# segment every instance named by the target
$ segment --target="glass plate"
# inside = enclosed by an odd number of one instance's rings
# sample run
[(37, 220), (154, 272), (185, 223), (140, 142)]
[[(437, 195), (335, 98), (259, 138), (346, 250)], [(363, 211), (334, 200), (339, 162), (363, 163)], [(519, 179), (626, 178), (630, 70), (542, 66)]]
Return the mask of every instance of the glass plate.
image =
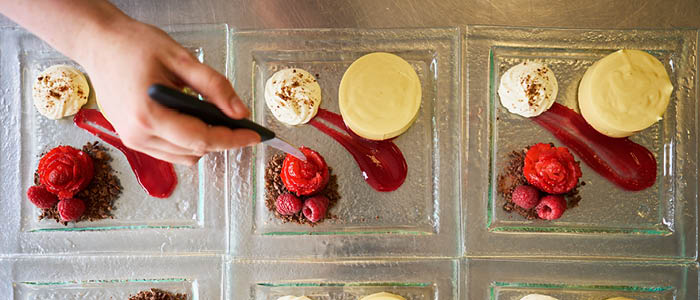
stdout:
[[(466, 156), (465, 196), (463, 200), (467, 255), (536, 255), (696, 258), (697, 172), (697, 106), (696, 102), (697, 70), (697, 30), (642, 31), (614, 31), (510, 28), (473, 26), (467, 29), (467, 44), (468, 111), (464, 114), (468, 125), (468, 139), (463, 139), (468, 152)], [(558, 102), (577, 111), (577, 90), (579, 81), (588, 67), (609, 53), (622, 48), (645, 50), (659, 59), (667, 69), (675, 88), (664, 120), (630, 138), (651, 150), (658, 162), (657, 181), (652, 187), (640, 192), (623, 191), (581, 163), (585, 185), (580, 188), (581, 201), (578, 207), (566, 211), (563, 217), (555, 221), (529, 221), (514, 213), (508, 214), (501, 208), (505, 202), (495, 190), (497, 176), (507, 162), (507, 154), (539, 142), (561, 145), (553, 136), (530, 120), (512, 114), (503, 108), (496, 93), (501, 75), (510, 67), (524, 61), (533, 60), (543, 62), (553, 70), (559, 84)]]
[(698, 299), (698, 263), (677, 264), (621, 262), (567, 261), (539, 261), (493, 260), (474, 259), (465, 261), (462, 268), (466, 287), (461, 299), (518, 300), (529, 293), (548, 295), (561, 300), (602, 300), (614, 297), (626, 297), (638, 300), (665, 299)]
[[(1, 253), (47, 253), (137, 251), (159, 252), (164, 251), (215, 251), (223, 253), (227, 245), (226, 198), (224, 178), (226, 156), (222, 153), (210, 154), (194, 168), (175, 166), (179, 183), (172, 195), (166, 199), (155, 198), (147, 195), (136, 180), (124, 156), (116, 149), (102, 142), (109, 149), (113, 159), (112, 164), (125, 190), (115, 202), (114, 219), (75, 223), (64, 226), (52, 220), (37, 220), (41, 211), (26, 200), (25, 190), (33, 184), (33, 176), (41, 154), (58, 145), (69, 145), (79, 148), (86, 143), (100, 140), (75, 126), (70, 117), (55, 121), (43, 117), (34, 108), (31, 93), (33, 80), (43, 69), (55, 64), (67, 64), (82, 68), (29, 33), (15, 28), (2, 31), (4, 44), (1, 63), (4, 92), (2, 122), (4, 126), (2, 152), (10, 155), (2, 156), (2, 176), (8, 180), (3, 185), (0, 215), (6, 222), (9, 231), (2, 235)], [(226, 25), (193, 25), (166, 27), (170, 35), (196, 55), (201, 60), (225, 74), (228, 32)], [(87, 107), (95, 107), (93, 92)]]
[[(272, 129), (280, 136), (296, 144), (309, 146), (323, 155), (337, 177), (341, 199), (330, 212), (339, 218), (326, 220), (315, 227), (281, 222), (264, 206), (264, 173), (266, 163), (278, 150), (260, 145), (253, 150), (231, 151), (232, 218), (231, 253), (237, 257), (285, 257), (384, 256), (407, 255), (458, 256), (459, 171), (458, 157), (460, 92), (459, 84), (460, 39), (458, 29), (318, 30), (245, 31), (232, 33), (232, 78), (238, 94), (250, 100), (254, 120)], [(395, 53), (408, 61), (417, 72), (422, 84), (422, 104), (417, 121), (408, 131), (394, 140), (405, 156), (409, 171), (405, 182), (398, 190), (391, 192), (377, 192), (364, 182), (363, 176), (350, 154), (336, 142), (309, 125), (289, 127), (278, 122), (266, 107), (263, 94), (265, 81), (277, 70), (290, 67), (301, 68), (318, 75), (322, 91), (322, 108), (338, 113), (337, 92), (340, 81), (347, 67), (356, 59), (365, 54), (378, 51)], [(429, 244), (434, 247), (414, 247), (422, 244)], [(294, 248), (286, 247), (290, 242), (296, 244)]]
[(137, 256), (107, 257), (74, 256), (74, 257), (38, 257), (3, 260), (0, 269), (1, 282), (0, 293), (9, 299), (125, 299), (141, 291), (156, 288), (175, 293), (186, 293), (190, 299), (224, 299), (221, 285), (223, 260), (217, 256), (186, 257), (182, 256), (156, 257)]
[(384, 291), (400, 295), (409, 300), (420, 300), (458, 299), (458, 283), (459, 265), (456, 260), (411, 260), (398, 262), (380, 261), (324, 262), (280, 262), (264, 261), (246, 262), (236, 261), (228, 262), (226, 267), (228, 292), (228, 299), (274, 300), (285, 295), (307, 296), (314, 300), (356, 300), (368, 295)]

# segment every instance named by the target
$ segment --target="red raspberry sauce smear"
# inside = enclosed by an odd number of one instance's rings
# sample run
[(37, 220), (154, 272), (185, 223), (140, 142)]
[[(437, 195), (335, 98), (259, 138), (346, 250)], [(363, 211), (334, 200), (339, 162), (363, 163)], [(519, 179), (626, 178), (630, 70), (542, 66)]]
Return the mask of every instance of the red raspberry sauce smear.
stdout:
[(174, 190), (178, 182), (173, 165), (145, 154), (128, 148), (122, 143), (112, 125), (104, 117), (100, 111), (93, 109), (82, 109), (74, 116), (74, 123), (79, 127), (89, 132), (118, 149), (125, 155), (138, 181), (149, 195), (160, 198), (166, 198), (170, 196)]
[[(363, 174), (365, 181), (373, 188), (378, 191), (393, 191), (399, 188), (403, 183), (407, 175), (408, 167), (404, 157), (400, 150), (391, 140), (375, 141), (365, 139), (356, 135), (345, 125), (341, 116), (337, 114), (320, 108), (316, 117), (308, 123), (335, 140), (339, 143), (353, 156)], [(340, 132), (327, 126), (316, 119), (325, 120), (340, 129), (346, 132), (346, 134)]]
[(532, 118), (532, 120), (550, 132), (561, 142), (579, 156), (581, 160), (602, 176), (626, 190), (635, 191), (643, 190), (655, 184), (657, 164), (655, 157), (648, 149), (625, 138), (611, 138), (600, 133), (590, 126), (580, 114), (558, 103), (554, 103), (551, 108), (539, 116)]

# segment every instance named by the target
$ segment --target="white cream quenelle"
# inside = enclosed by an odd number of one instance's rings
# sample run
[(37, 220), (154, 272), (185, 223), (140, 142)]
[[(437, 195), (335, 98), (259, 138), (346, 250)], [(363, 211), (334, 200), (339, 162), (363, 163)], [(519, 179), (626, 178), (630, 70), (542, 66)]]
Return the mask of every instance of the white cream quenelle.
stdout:
[(77, 113), (84, 104), (87, 103), (90, 90), (87, 80), (82, 73), (75, 68), (67, 65), (54, 65), (41, 72), (35, 79), (33, 86), (32, 95), (36, 109), (47, 118), (56, 120)]
[(504, 73), (501, 78), (498, 93), (501, 103), (509, 112), (520, 115), (524, 117), (534, 117), (539, 115), (550, 108), (555, 101), (558, 91), (558, 84), (554, 74), (548, 67), (538, 62), (526, 61), (511, 68)]
[(583, 117), (591, 126), (601, 133), (611, 137), (627, 137), (652, 125), (659, 121), (666, 110), (673, 90), (673, 86), (663, 64), (653, 56), (643, 51), (635, 50), (619, 50), (601, 59), (588, 68), (580, 82), (578, 96), (580, 110)]
[(301, 296), (297, 297), (298, 296), (287, 295), (289, 296), (284, 296), (277, 299), (278, 300), (313, 300), (305, 296)]
[(403, 297), (395, 294), (384, 292), (380, 292), (378, 293), (372, 294), (364, 297), (359, 300), (407, 300)]
[(307, 71), (295, 68), (281, 70), (272, 75), (267, 81), (265, 85), (264, 95), (266, 104), (276, 119), (288, 125), (299, 125), (309, 122), (316, 114), (321, 102), (321, 89), (315, 77)]
[(550, 296), (538, 294), (529, 294), (520, 299), (521, 300), (557, 300), (559, 299)]

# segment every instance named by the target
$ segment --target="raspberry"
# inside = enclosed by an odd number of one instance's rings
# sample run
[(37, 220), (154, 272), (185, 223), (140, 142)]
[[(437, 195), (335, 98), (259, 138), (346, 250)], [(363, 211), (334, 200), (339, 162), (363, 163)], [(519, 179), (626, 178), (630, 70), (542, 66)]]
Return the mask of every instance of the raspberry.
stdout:
[(57, 207), (60, 217), (62, 221), (75, 221), (79, 219), (83, 214), (86, 208), (84, 203), (81, 199), (75, 198), (64, 199), (60, 200)]
[(305, 147), (301, 147), (300, 150), (306, 157), (308, 161), (303, 161), (289, 154), (285, 157), (280, 174), (283, 183), (288, 190), (299, 196), (307, 196), (316, 194), (325, 188), (330, 178), (328, 166), (322, 156), (317, 152)]
[(31, 186), (27, 191), (27, 196), (32, 203), (37, 207), (42, 209), (46, 209), (51, 208), (58, 202), (57, 196), (51, 193), (42, 186)]
[(539, 218), (547, 220), (554, 220), (560, 218), (563, 214), (567, 207), (566, 201), (563, 196), (557, 195), (549, 195), (542, 198), (540, 202), (536, 207), (536, 211)]
[(282, 215), (288, 216), (293, 215), (299, 212), (302, 208), (302, 204), (301, 200), (292, 194), (287, 193), (279, 195), (275, 202), (276, 211)]
[(514, 190), (512, 194), (512, 200), (516, 205), (525, 209), (530, 209), (536, 206), (540, 202), (539, 191), (535, 188), (531, 186), (527, 185), (518, 185)]
[(315, 223), (319, 221), (325, 217), (328, 205), (329, 205), (329, 200), (326, 196), (319, 195), (307, 199), (304, 204), (303, 211), (304, 216), (310, 221)]

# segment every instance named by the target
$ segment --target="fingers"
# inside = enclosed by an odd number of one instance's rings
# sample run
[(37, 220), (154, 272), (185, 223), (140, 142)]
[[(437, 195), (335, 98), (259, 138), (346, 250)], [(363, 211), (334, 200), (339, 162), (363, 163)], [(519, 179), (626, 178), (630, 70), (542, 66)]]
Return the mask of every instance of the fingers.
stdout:
[(123, 144), (133, 150), (138, 151), (151, 156), (155, 158), (173, 163), (190, 166), (196, 164), (203, 154), (193, 154), (191, 150), (180, 147), (162, 139), (154, 136), (148, 137), (138, 137), (134, 138), (126, 137), (122, 137)]
[(146, 147), (146, 151), (141, 151), (155, 158), (165, 161), (177, 164), (189, 166), (195, 165), (202, 156), (188, 155), (179, 155), (162, 151), (156, 148)]
[(145, 144), (147, 148), (162, 150), (161, 151), (175, 155), (189, 156), (193, 156), (200, 157), (206, 154), (206, 152), (197, 152), (190, 149), (179, 146), (159, 137), (151, 136)]
[(223, 111), (227, 116), (237, 119), (246, 118), (250, 113), (227, 79), (215, 70), (208, 66), (199, 62), (189, 53), (185, 49), (184, 53), (177, 53), (165, 58), (164, 64), (182, 80), (188, 85), (200, 93), (209, 101), (213, 103)]
[(217, 126), (209, 126), (200, 120), (189, 116), (184, 115), (172, 110), (159, 107), (154, 109), (154, 113), (158, 119), (157, 130), (153, 130), (158, 136), (181, 148), (189, 149), (195, 154), (204, 153), (242, 147), (255, 144), (260, 142), (260, 136), (253, 131), (244, 129), (234, 130), (225, 127)]

